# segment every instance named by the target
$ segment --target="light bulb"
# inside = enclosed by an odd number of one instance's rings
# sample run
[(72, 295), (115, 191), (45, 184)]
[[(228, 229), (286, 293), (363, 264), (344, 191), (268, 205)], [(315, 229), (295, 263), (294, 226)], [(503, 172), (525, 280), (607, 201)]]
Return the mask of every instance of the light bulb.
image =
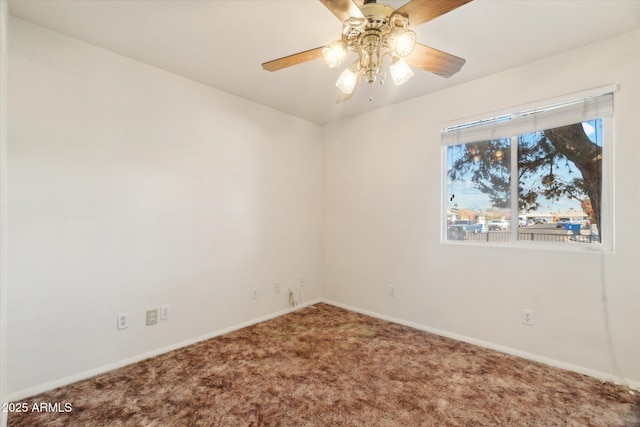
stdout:
[(322, 57), (326, 66), (329, 68), (333, 69), (339, 66), (341, 62), (346, 55), (347, 52), (344, 44), (342, 41), (338, 40), (326, 46), (322, 50)]
[(400, 85), (406, 82), (410, 78), (414, 75), (410, 67), (407, 63), (397, 57), (392, 60), (390, 67), (390, 73), (393, 81), (395, 85)]
[(399, 35), (395, 41), (395, 53), (401, 57), (405, 57), (411, 54), (416, 44), (416, 40), (417, 38), (416, 33), (411, 30), (407, 30)]
[(344, 93), (348, 95), (352, 93), (355, 88), (357, 82), (358, 76), (356, 72), (351, 69), (353, 67), (348, 67), (350, 68), (345, 69), (341, 75), (335, 85)]

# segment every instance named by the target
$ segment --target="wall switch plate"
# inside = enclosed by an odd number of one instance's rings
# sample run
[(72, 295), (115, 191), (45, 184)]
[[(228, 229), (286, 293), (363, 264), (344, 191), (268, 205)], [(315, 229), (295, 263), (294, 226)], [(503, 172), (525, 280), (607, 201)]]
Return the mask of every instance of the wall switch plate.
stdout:
[(120, 330), (125, 329), (129, 327), (129, 320), (128, 313), (124, 312), (117, 314), (117, 329)]
[(534, 314), (532, 310), (527, 309), (523, 309), (522, 314), (522, 323), (526, 325), (533, 325), (534, 323)]
[(396, 285), (392, 284), (390, 285), (389, 286), (389, 295), (394, 297), (397, 296), (397, 290)]
[(259, 295), (259, 289), (257, 288), (253, 288), (252, 291), (252, 299), (258, 299)]
[(146, 311), (146, 325), (148, 326), (156, 324), (158, 320), (158, 309), (151, 309)]
[(169, 310), (170, 306), (168, 305), (162, 305), (160, 309), (160, 319), (163, 320), (169, 319)]

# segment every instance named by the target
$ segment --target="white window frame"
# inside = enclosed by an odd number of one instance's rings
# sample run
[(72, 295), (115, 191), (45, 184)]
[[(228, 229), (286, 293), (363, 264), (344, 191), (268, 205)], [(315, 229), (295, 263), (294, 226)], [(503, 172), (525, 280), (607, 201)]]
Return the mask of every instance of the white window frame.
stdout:
[[(490, 130), (491, 124), (507, 117), (516, 118), (523, 113), (546, 109), (551, 106), (576, 103), (603, 95), (616, 93), (618, 87), (614, 84), (523, 105), (504, 110), (443, 123), (441, 145), (442, 169), (441, 204), (441, 242), (446, 244), (516, 248), (538, 248), (546, 250), (591, 251), (613, 251), (615, 231), (613, 216), (614, 210), (614, 194), (613, 171), (615, 142), (614, 137), (614, 117), (612, 113), (609, 117), (591, 117), (602, 119), (602, 193), (600, 235), (602, 240), (598, 243), (580, 244), (567, 244), (548, 242), (518, 240), (518, 221), (512, 220), (519, 217), (518, 195), (518, 185), (511, 185), (511, 203), (510, 210), (511, 216), (510, 243), (477, 242), (449, 240), (447, 234), (448, 186), (448, 171), (447, 150), (449, 146), (469, 143), (480, 140), (488, 140), (503, 137), (511, 139), (511, 183), (518, 183), (518, 137), (528, 131), (520, 131), (516, 134), (510, 135), (498, 134), (494, 137)], [(473, 139), (464, 139), (447, 135), (448, 130), (469, 124), (469, 128), (477, 126), (478, 131)], [(615, 99), (612, 99), (612, 109)]]

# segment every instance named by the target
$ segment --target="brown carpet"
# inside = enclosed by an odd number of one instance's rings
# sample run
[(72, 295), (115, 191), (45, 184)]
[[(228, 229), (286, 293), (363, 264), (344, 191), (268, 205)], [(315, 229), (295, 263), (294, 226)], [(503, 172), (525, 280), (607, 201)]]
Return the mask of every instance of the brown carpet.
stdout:
[[(324, 304), (318, 305), (218, 337), (33, 397), (24, 401), (30, 408), (26, 413), (9, 413), (9, 426), (350, 426), (640, 426), (640, 399), (623, 387), (602, 383), (598, 380), (369, 317)], [(44, 403), (57, 412), (38, 412), (30, 409)]]

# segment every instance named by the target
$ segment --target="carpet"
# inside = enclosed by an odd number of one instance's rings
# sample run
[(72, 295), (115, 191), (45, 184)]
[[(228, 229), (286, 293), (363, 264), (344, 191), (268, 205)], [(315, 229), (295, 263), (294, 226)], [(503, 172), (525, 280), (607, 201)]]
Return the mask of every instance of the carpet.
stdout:
[(14, 403), (29, 410), (9, 413), (8, 426), (231, 426), (537, 426), (640, 426), (640, 399), (626, 388), (483, 348), (370, 317), (325, 304), (317, 305), (152, 358)]

